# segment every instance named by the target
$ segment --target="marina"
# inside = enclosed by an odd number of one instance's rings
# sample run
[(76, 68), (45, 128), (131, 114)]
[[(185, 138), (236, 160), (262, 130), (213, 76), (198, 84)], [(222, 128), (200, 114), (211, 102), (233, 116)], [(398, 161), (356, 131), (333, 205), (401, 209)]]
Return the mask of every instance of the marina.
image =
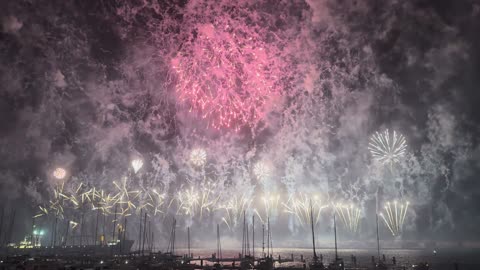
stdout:
[(0, 0), (0, 270), (429, 270), (480, 270), (480, 10), (480, 0)]

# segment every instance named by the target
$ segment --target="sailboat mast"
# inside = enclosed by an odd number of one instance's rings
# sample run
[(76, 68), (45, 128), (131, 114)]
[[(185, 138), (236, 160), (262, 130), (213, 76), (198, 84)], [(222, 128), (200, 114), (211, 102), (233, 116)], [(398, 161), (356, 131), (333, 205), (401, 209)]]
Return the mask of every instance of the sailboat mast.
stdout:
[(142, 257), (144, 254), (144, 250), (146, 238), (146, 232), (147, 234), (146, 230), (147, 216), (147, 211), (145, 211), (144, 216), (143, 232), (142, 249)]
[[(115, 241), (115, 232), (116, 228), (117, 216), (117, 210), (118, 204), (115, 204), (115, 208), (114, 217), (113, 223), (112, 238), (112, 242)], [(82, 219), (83, 221), (83, 218)]]
[(249, 257), (251, 255), (250, 253), (249, 238), (249, 227), (247, 222), (246, 224), (246, 248), (247, 250), (246, 255), (247, 253)]
[(155, 252), (155, 248), (154, 241), (155, 237), (154, 239), (154, 232), (152, 229), (151, 242), (151, 249), (153, 253)]
[(245, 239), (245, 211), (244, 212), (243, 226), (242, 235), (242, 258), (243, 258), (246, 252)]
[(140, 218), (139, 234), (138, 241), (138, 247), (139, 255), (141, 250), (142, 234), (142, 225), (143, 225), (142, 223), (143, 209), (141, 209), (139, 218)]
[(58, 220), (58, 216), (55, 217), (54, 233), (53, 242), (53, 246), (56, 246), (57, 232)]
[[(84, 214), (83, 212), (81, 216), (80, 229), (80, 246), (84, 245), (83, 244), (83, 240), (84, 224)], [(114, 229), (115, 231), (115, 226)]]
[(266, 225), (262, 224), (262, 256), (265, 257), (265, 226)]
[(191, 254), (190, 241), (190, 227), (187, 227), (187, 234), (188, 244), (187, 242), (188, 246), (188, 256), (186, 257), (190, 258)]
[(380, 251), (379, 236), (379, 232), (378, 217), (378, 213), (376, 213), (376, 227), (377, 243), (377, 247), (378, 257), (378, 261), (380, 261)]
[(317, 260), (317, 257), (315, 243), (315, 236), (313, 220), (313, 209), (311, 201), (310, 204), (310, 216), (312, 236), (313, 252), (314, 256), (314, 260)]
[[(94, 243), (95, 247), (97, 245), (98, 233), (98, 223), (100, 210), (98, 209), (95, 210), (97, 211), (96, 216), (95, 230), (94, 237)], [(56, 219), (57, 221), (57, 216)], [(56, 228), (56, 225), (55, 226)]]
[[(54, 223), (52, 224), (51, 241), (51, 246), (54, 247), (55, 245), (55, 235), (57, 223), (58, 218), (56, 215)], [(2, 226), (3, 224), (3, 209), (2, 211)]]
[(2, 238), (3, 229), (4, 217), (5, 206), (2, 206), (1, 218), (0, 225), (0, 242)]
[(255, 215), (253, 215), (252, 218), (252, 255), (254, 259), (255, 257)]
[(69, 231), (70, 225), (70, 220), (67, 220), (67, 226), (64, 239), (64, 245), (67, 245)]
[(177, 219), (174, 219), (173, 222), (173, 226), (172, 231), (173, 229), (172, 245), (172, 255), (175, 255), (175, 230), (177, 226)]
[(222, 256), (221, 253), (221, 248), (220, 237), (219, 224), (217, 224), (217, 262), (219, 262)]
[(338, 260), (337, 245), (337, 240), (336, 227), (336, 223), (335, 212), (334, 214), (334, 227), (335, 243), (335, 260)]
[(269, 217), (267, 217), (267, 256), (270, 257), (270, 226)]
[(124, 217), (124, 223), (123, 234), (122, 239), (120, 243), (121, 243), (121, 248), (122, 246), (121, 252), (123, 255), (123, 249), (125, 249), (125, 246), (124, 246), (126, 242), (127, 226), (127, 217)]

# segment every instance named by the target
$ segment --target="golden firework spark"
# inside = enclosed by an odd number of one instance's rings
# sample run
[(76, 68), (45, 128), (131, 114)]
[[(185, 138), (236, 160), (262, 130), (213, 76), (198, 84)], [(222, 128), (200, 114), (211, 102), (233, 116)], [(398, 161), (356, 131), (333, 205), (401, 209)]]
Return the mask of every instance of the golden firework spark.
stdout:
[(344, 204), (338, 203), (333, 205), (335, 211), (342, 221), (342, 222), (344, 226), (348, 231), (352, 233), (356, 233), (358, 230), (359, 223), (360, 219), (361, 211), (358, 207), (356, 207), (352, 204)]
[(49, 201), (49, 208), (52, 213), (57, 217), (61, 219), (65, 218), (64, 217), (64, 212), (65, 202), (70, 200), (70, 197), (64, 194), (64, 182), (61, 182), (54, 187), (54, 190), (53, 199)]
[(129, 190), (128, 188), (127, 179), (128, 178), (124, 177), (119, 185), (117, 182), (113, 181), (113, 183), (118, 192), (116, 195), (114, 195), (112, 199), (115, 200), (115, 204), (117, 204), (120, 208), (120, 215), (122, 216), (129, 215), (131, 210), (138, 208), (134, 202), (134, 200), (140, 196), (141, 192), (142, 191), (136, 190)]
[(74, 221), (69, 221), (69, 224), (73, 230), (74, 229), (80, 224)]
[(265, 224), (267, 221), (268, 217), (272, 217), (274, 215), (278, 212), (278, 208), (280, 197), (280, 195), (276, 194), (265, 194), (261, 199), (261, 205), (262, 207), (260, 211), (256, 209), (253, 209), (254, 213), (259, 217), (261, 222)]
[(319, 222), (320, 218), (321, 210), (328, 206), (322, 203), (320, 196), (316, 195), (301, 193), (291, 195), (286, 203), (282, 203), (284, 211), (294, 216), (301, 226), (306, 226), (310, 224), (311, 219), (310, 215), (313, 214), (313, 220), (315, 225)]
[(388, 229), (389, 229), (393, 236), (397, 236), (401, 234), (409, 205), (409, 202), (403, 203), (398, 203), (396, 200), (392, 202), (387, 202), (382, 213), (379, 214), (382, 218)]
[(229, 229), (236, 227), (243, 216), (243, 214), (250, 206), (252, 201), (243, 194), (240, 196), (236, 194), (230, 197), (224, 204), (220, 204), (217, 209), (223, 213), (222, 221), (227, 225)]
[(178, 202), (177, 214), (182, 214), (193, 217), (198, 214), (201, 219), (206, 211), (208, 213), (214, 209), (219, 197), (214, 194), (215, 189), (215, 185), (211, 182), (206, 182), (198, 189), (194, 189), (194, 187), (190, 187), (189, 189), (180, 189), (177, 195), (176, 199)]

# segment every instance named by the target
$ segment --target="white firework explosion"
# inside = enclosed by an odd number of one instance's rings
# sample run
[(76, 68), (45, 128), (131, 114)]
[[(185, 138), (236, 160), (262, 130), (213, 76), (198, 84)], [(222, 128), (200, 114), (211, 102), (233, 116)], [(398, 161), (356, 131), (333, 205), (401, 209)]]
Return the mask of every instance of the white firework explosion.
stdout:
[(190, 161), (191, 161), (193, 165), (200, 167), (204, 166), (206, 162), (207, 154), (205, 150), (201, 148), (195, 148), (197, 149), (193, 149), (190, 155)]
[(134, 170), (134, 173), (137, 173), (143, 166), (143, 160), (141, 159), (135, 159), (131, 161), (131, 165)]
[(271, 171), (269, 166), (262, 162), (259, 162), (255, 164), (253, 168), (253, 172), (256, 178), (261, 181), (267, 180), (270, 176), (271, 175)]
[(368, 148), (372, 155), (374, 160), (384, 165), (388, 164), (392, 165), (397, 162), (405, 155), (407, 146), (405, 137), (401, 134), (395, 131), (391, 134), (387, 128), (384, 132), (377, 132), (371, 136)]

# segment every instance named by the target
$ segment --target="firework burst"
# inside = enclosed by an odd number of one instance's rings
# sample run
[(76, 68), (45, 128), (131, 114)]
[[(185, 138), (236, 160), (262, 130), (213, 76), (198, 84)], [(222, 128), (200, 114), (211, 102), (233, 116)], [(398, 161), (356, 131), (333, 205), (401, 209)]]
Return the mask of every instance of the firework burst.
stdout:
[(198, 215), (200, 219), (203, 218), (204, 214), (209, 213), (216, 208), (216, 204), (218, 201), (219, 197), (214, 194), (215, 188), (215, 184), (209, 182), (205, 182), (200, 188), (196, 189), (193, 187), (186, 189), (181, 188), (176, 197), (178, 203), (177, 214), (181, 214), (192, 217)]
[(199, 167), (203, 167), (204, 166), (206, 162), (207, 154), (205, 150), (201, 148), (195, 148), (197, 149), (193, 149), (190, 154), (190, 162), (195, 166)]
[(391, 134), (387, 128), (384, 132), (377, 132), (371, 136), (368, 148), (372, 155), (375, 160), (380, 163), (384, 165), (388, 164), (393, 165), (393, 163), (397, 162), (405, 155), (407, 146), (405, 137), (401, 134), (395, 131)]
[(166, 194), (158, 192), (156, 189), (153, 189), (153, 193), (152, 196), (153, 200), (152, 200), (154, 207), (154, 215), (161, 214), (165, 214), (164, 210), (163, 210), (165, 203)]
[(54, 214), (57, 218), (63, 219), (64, 217), (64, 209), (66, 200), (68, 200), (68, 195), (67, 197), (64, 193), (64, 182), (59, 183), (61, 184), (57, 184), (54, 188), (53, 198), (49, 201), (49, 206), (50, 212)]
[(172, 61), (173, 67), (177, 74), (177, 80), (176, 89), (179, 101), (187, 105), (190, 112), (195, 112), (203, 118), (208, 119), (209, 126), (218, 129), (225, 127), (232, 127), (236, 130), (243, 126), (251, 124), (259, 119), (268, 98), (281, 91), (276, 83), (280, 77), (276, 75), (267, 46), (261, 39), (252, 32), (249, 37), (244, 31), (249, 31), (248, 25), (233, 27), (227, 22), (221, 22), (221, 18), (217, 18), (214, 24), (199, 25), (196, 30), (197, 36), (191, 42), (184, 44), (183, 49)]
[(261, 198), (261, 206), (260, 210), (256, 209), (257, 208), (253, 209), (254, 213), (259, 217), (261, 222), (265, 224), (267, 221), (267, 219), (272, 217), (278, 213), (278, 209), (280, 197), (280, 195), (271, 194), (267, 194)]
[(409, 201), (403, 204), (396, 201), (391, 202), (387, 202), (382, 213), (380, 213), (380, 217), (381, 217), (393, 236), (397, 236), (401, 234), (409, 205)]
[(343, 225), (344, 225), (345, 229), (352, 233), (356, 233), (358, 230), (359, 223), (360, 219), (361, 211), (358, 207), (356, 207), (352, 204), (342, 204), (338, 203), (333, 205), (335, 211), (342, 221)]
[(253, 168), (253, 172), (255, 176), (258, 180), (263, 181), (267, 180), (270, 176), (271, 175), (271, 171), (269, 166), (263, 162), (260, 161), (255, 164)]
[(182, 214), (188, 216), (194, 216), (199, 203), (199, 197), (200, 197), (197, 191), (192, 187), (188, 189), (183, 189), (181, 188), (177, 195), (175, 199), (176, 199), (178, 203), (177, 214)]
[(120, 196), (118, 193), (114, 195), (107, 193), (103, 190), (97, 190), (96, 196), (98, 197), (98, 201), (96, 204), (97, 206), (93, 209), (96, 210), (100, 210), (103, 214), (104, 215), (108, 215), (113, 214), (112, 210), (119, 200), (119, 196)]
[(61, 180), (65, 178), (67, 173), (66, 174), (66, 170), (62, 168), (59, 167), (57, 168), (53, 171), (53, 175), (56, 179)]
[(119, 211), (120, 216), (126, 216), (131, 215), (131, 211), (137, 208), (137, 206), (134, 202), (140, 195), (142, 191), (136, 190), (132, 190), (128, 189), (127, 180), (125, 176), (120, 183), (113, 181), (113, 185), (114, 185), (118, 192), (118, 193), (113, 196), (111, 200), (112, 200), (113, 205), (117, 204), (120, 208), (120, 213)]
[(326, 207), (321, 201), (319, 196), (315, 195), (309, 195), (302, 193), (300, 193), (295, 195), (291, 195), (286, 203), (282, 203), (284, 211), (294, 216), (297, 221), (303, 226), (309, 225), (311, 219), (310, 215), (313, 214), (313, 220), (315, 225), (319, 222), (320, 218), (321, 211)]
[(247, 198), (244, 194), (240, 195), (242, 196), (236, 195), (231, 196), (225, 203), (219, 205), (217, 209), (223, 213), (222, 220), (228, 227), (230, 229), (237, 226), (243, 216), (243, 214), (250, 206), (251, 200)]
[(132, 159), (131, 165), (134, 171), (134, 173), (137, 173), (143, 166), (143, 160), (141, 159), (134, 159), (133, 161)]

